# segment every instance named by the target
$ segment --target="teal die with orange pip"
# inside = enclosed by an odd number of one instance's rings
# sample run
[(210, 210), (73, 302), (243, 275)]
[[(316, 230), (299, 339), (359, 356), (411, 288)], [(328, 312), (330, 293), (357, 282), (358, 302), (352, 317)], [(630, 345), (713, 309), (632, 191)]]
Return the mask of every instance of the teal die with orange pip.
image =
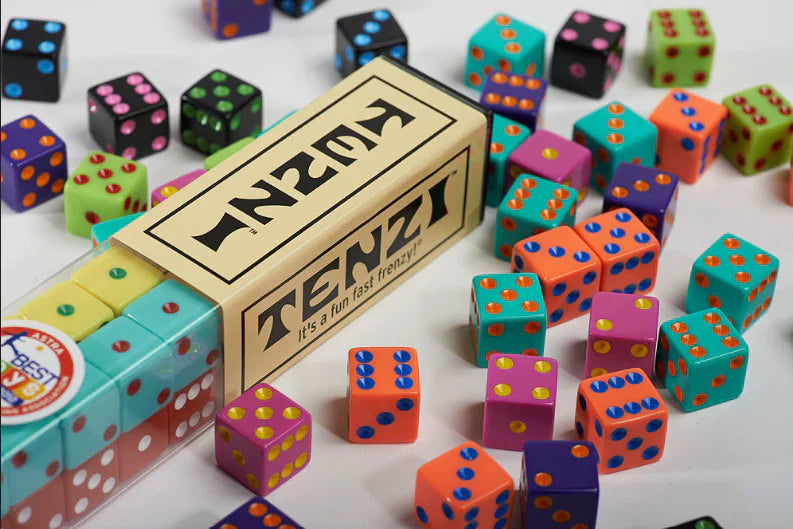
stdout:
[(504, 196), (504, 185), (508, 159), (510, 155), (522, 142), (530, 136), (531, 132), (526, 126), (497, 114), (493, 114), (493, 122), (486, 180), (486, 191), (485, 204), (492, 207), (498, 206)]
[(513, 273), (474, 276), (471, 297), (469, 322), (477, 364), (481, 367), (487, 367), (489, 355), (496, 353), (543, 356), (546, 330), (546, 309), (540, 282), (536, 274), (530, 273)]

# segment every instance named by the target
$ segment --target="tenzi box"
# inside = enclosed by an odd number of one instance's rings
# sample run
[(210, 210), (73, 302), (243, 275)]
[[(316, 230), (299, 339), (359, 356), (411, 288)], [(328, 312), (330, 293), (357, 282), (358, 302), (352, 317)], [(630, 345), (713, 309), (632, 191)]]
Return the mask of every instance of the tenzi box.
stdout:
[(485, 166), (489, 149), (491, 117), (483, 108), (405, 66), (380, 57), (117, 233), (113, 238), (2, 313), (2, 527), (63, 527), (86, 516), (139, 474), (182, 445), (212, 420), (220, 406), (260, 380), (271, 380), (478, 224), (482, 216)]

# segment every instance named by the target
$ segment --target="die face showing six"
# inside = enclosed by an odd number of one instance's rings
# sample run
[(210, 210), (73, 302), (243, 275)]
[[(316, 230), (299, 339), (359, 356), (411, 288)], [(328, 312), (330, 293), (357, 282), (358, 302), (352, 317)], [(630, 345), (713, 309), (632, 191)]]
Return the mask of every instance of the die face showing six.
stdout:
[(154, 189), (151, 193), (151, 206), (154, 207), (183, 188), (206, 172), (204, 169), (197, 169), (164, 184)]
[(336, 45), (335, 66), (343, 78), (380, 55), (387, 55), (396, 60), (407, 63), (408, 57), (408, 43), (407, 38), (394, 16), (387, 8), (340, 18), (336, 20)]
[(668, 390), (675, 396), (683, 410), (692, 411), (737, 398), (742, 392), (746, 374), (749, 348), (737, 330), (720, 309), (708, 309), (665, 322), (661, 327), (658, 348), (656, 370)]
[(282, 511), (262, 497), (253, 497), (210, 528), (211, 529), (258, 529), (261, 527), (270, 527), (276, 529), (302, 529), (304, 528)]
[(659, 87), (682, 86), (705, 86), (709, 80), (716, 43), (712, 28), (704, 11), (697, 9), (665, 9), (651, 11), (645, 53), (645, 62), (649, 70), (650, 83), (654, 86)]
[(509, 474), (476, 443), (468, 441), (422, 465), (417, 471), (414, 506), (414, 515), (423, 527), (434, 529), (462, 529), (476, 522), (494, 523), (494, 529), (508, 528), (512, 512), (514, 483)]
[(275, 0), (275, 6), (284, 13), (295, 18), (299, 18), (311, 12), (317, 7), (324, 3), (326, 0)]
[(71, 521), (76, 521), (88, 515), (95, 509), (104, 503), (106, 499), (117, 487), (121, 480), (119, 462), (119, 450), (117, 442), (113, 442), (105, 448), (76, 468), (64, 472), (62, 476), (65, 490), (66, 518)]
[(727, 233), (710, 246), (695, 262), (692, 268), (686, 300), (686, 309), (689, 313), (710, 308), (720, 308), (735, 326), (742, 332), (749, 328), (769, 307), (773, 298), (780, 261), (777, 257), (735, 235)]
[(420, 399), (420, 388), (418, 358), (416, 349), (404, 347), (369, 347), (351, 349), (348, 354), (348, 374), (349, 378), (348, 401), (348, 440), (357, 443), (397, 443), (414, 442), (418, 434)]
[(749, 175), (787, 163), (791, 158), (793, 147), (793, 112), (791, 103), (769, 84), (756, 86), (726, 97), (722, 102), (729, 112), (726, 128), (726, 138), (722, 146), (723, 153), (743, 174)]
[(213, 420), (219, 400), (218, 375), (219, 366), (215, 365), (179, 391), (175, 392), (172, 400), (168, 405), (169, 445), (174, 445), (178, 444), (198, 430), (207, 422)]
[(273, 3), (266, 0), (256, 0), (245, 2), (240, 2), (232, 0), (202, 0), (201, 6), (202, 12), (214, 35), (219, 39), (228, 39), (266, 32), (270, 29), (273, 7)]
[(62, 487), (60, 478), (63, 468), (63, 438), (57, 422), (46, 418), (26, 424), (9, 426), (3, 429), (2, 436), (3, 486), (8, 489), (9, 498), (11, 506), (17, 506), (24, 500), (55, 481)]
[(551, 72), (551, 84), (592, 97), (599, 98), (607, 91), (621, 68), (625, 36), (625, 27), (622, 23), (606, 19), (581, 11), (576, 11), (569, 18), (555, 39)]
[(547, 82), (540, 78), (516, 74), (507, 74), (499, 70), (490, 74), (485, 83), (480, 99), (480, 104), (496, 113), (527, 126), (532, 133), (541, 126), (541, 113), (546, 94)]
[(51, 102), (59, 100), (64, 73), (66, 68), (65, 37), (66, 26), (62, 22), (13, 18), (9, 22), (3, 41), (2, 50), (2, 73), (3, 95), (8, 98)]
[(486, 205), (494, 207), (499, 205), (505, 193), (504, 184), (508, 158), (517, 146), (528, 138), (531, 132), (527, 127), (497, 114), (493, 114), (493, 124), (487, 173), (486, 178), (486, 194), (485, 201)]
[(10, 508), (9, 512), (2, 520), (3, 526), (12, 529), (61, 527), (67, 517), (65, 501), (64, 480), (61, 474), (38, 490)]
[(666, 528), (669, 529), (722, 529), (722, 526), (713, 518), (709, 516), (705, 516), (671, 527)]
[(525, 443), (531, 440), (550, 440), (553, 435), (557, 387), (558, 365), (554, 359), (515, 355), (494, 354), (489, 359), (483, 426), (483, 445), (488, 447), (509, 450), (522, 450)]
[(92, 244), (94, 248), (102, 244), (123, 228), (131, 223), (145, 212), (140, 212), (138, 213), (124, 216), (95, 224), (91, 226), (91, 236)]

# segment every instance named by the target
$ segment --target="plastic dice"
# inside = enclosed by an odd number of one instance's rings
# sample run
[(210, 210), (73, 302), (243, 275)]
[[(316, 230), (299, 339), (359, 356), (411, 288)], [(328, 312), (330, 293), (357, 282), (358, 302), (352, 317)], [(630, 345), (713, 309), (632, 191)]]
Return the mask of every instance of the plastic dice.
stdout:
[(206, 171), (203, 169), (197, 169), (170, 181), (154, 189), (151, 193), (151, 206), (154, 207), (202, 175)]
[(394, 16), (388, 9), (379, 9), (372, 11), (345, 16), (336, 20), (336, 44), (335, 67), (342, 76), (346, 76), (369, 62), (377, 56), (385, 55), (402, 62), (408, 62), (408, 41), (407, 37)]
[(9, 22), (2, 44), (2, 59), (1, 63), (3, 95), (8, 98), (38, 101), (55, 102), (60, 99), (66, 64), (65, 37), (66, 25), (60, 22), (43, 20), (12, 18)]
[(672, 527), (668, 527), (667, 529), (723, 529), (715, 519), (709, 516), (706, 516), (697, 518)]
[(496, 113), (525, 125), (534, 133), (541, 125), (542, 110), (547, 88), (547, 82), (540, 78), (515, 74), (508, 74), (498, 71), (492, 73), (487, 79), (480, 98), (480, 104)]
[(505, 194), (506, 190), (504, 186), (508, 158), (511, 154), (531, 133), (527, 127), (494, 113), (486, 180), (486, 190), (485, 203), (489, 206), (498, 206)]
[(135, 214), (127, 215), (95, 224), (91, 226), (91, 237), (93, 248), (101, 245), (120, 230), (131, 223), (145, 212), (140, 212)]
[(64, 281), (48, 289), (20, 308), (17, 315), (22, 319), (37, 321), (48, 324), (62, 331), (76, 341), (82, 340), (112, 319), (115, 315), (111, 309), (71, 281)]
[(651, 11), (645, 53), (645, 62), (649, 70), (650, 81), (653, 86), (660, 87), (683, 86), (705, 86), (709, 80), (716, 44), (712, 28), (705, 13), (700, 9), (665, 9)]
[(266, 32), (270, 30), (273, 7), (273, 2), (264, 1), (242, 2), (231, 0), (201, 0), (201, 10), (214, 36), (218, 39), (228, 39)]
[(240, 506), (215, 524), (209, 529), (259, 529), (262, 527), (270, 527), (276, 529), (302, 529), (304, 528), (282, 511), (262, 497), (254, 497)]

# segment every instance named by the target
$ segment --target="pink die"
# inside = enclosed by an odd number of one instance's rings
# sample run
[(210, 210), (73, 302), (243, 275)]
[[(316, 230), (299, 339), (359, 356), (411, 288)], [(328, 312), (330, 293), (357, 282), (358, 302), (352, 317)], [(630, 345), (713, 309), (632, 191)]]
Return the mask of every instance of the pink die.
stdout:
[(154, 189), (151, 194), (151, 202), (152, 208), (186, 186), (206, 172), (204, 169), (197, 169), (168, 182)]
[(599, 376), (611, 372), (632, 368), (639, 368), (644, 370), (648, 377), (652, 377), (656, 348), (656, 342), (658, 333), (659, 303), (655, 297), (609, 292), (598, 292), (593, 296), (591, 308), (584, 378)]
[(532, 440), (552, 440), (554, 423), (558, 368), (556, 360), (550, 358), (509, 354), (494, 354), (489, 357), (483, 427), (483, 445), (487, 447), (517, 451), (522, 450), (525, 442)]
[(532, 174), (554, 182), (574, 188), (578, 191), (579, 203), (585, 197), (590, 178), (592, 163), (592, 156), (588, 149), (574, 142), (543, 129), (532, 134), (511, 153), (508, 159), (505, 181), (505, 193), (509, 190), (513, 182), (522, 174)]
[(311, 417), (309, 413), (293, 401), (267, 384), (261, 383), (252, 387), (228, 405), (217, 415), (215, 425), (215, 455), (218, 466), (258, 495), (263, 496), (271, 492), (304, 468), (310, 460), (311, 448)]

